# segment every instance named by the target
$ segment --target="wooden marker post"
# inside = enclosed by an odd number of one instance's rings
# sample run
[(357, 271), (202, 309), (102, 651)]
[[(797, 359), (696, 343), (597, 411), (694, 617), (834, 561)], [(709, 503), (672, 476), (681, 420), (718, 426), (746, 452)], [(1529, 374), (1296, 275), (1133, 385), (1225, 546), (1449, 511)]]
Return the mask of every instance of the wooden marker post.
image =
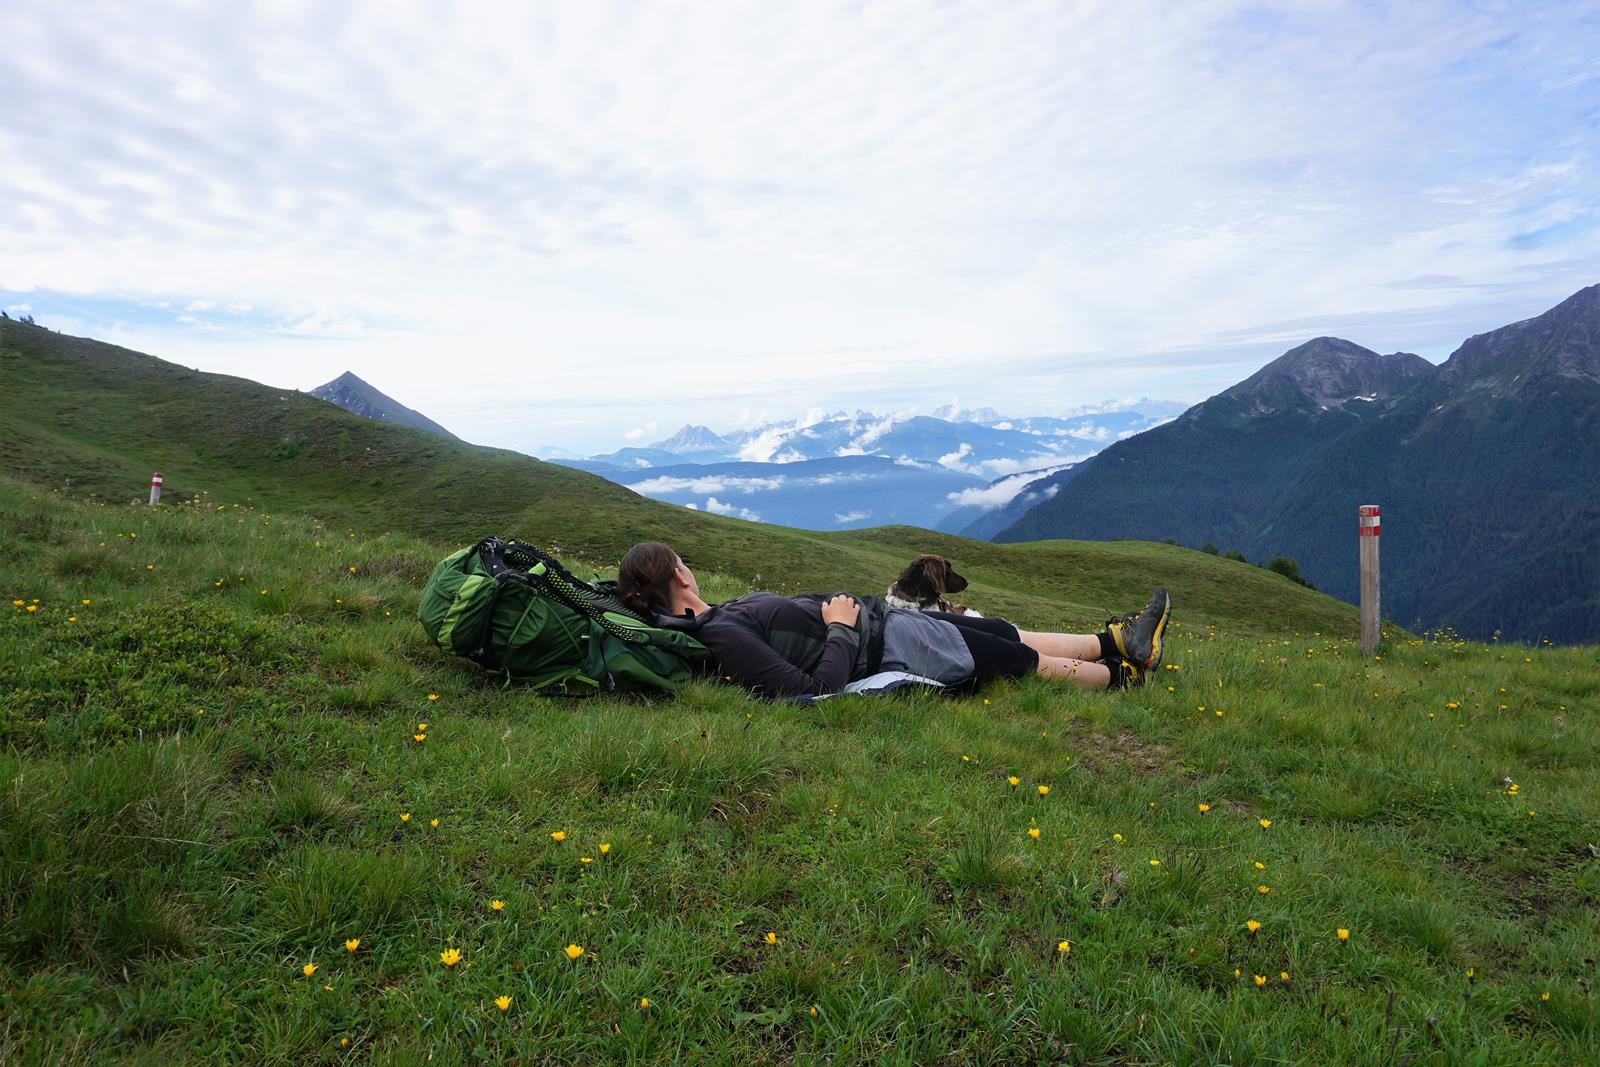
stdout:
[(154, 506), (159, 503), (163, 481), (163, 476), (160, 472), (153, 474), (151, 483), (150, 492), (149, 505)]
[(1359, 509), (1360, 607), (1361, 645), (1364, 655), (1376, 655), (1380, 644), (1380, 575), (1379, 560), (1380, 508), (1376, 505), (1361, 505)]

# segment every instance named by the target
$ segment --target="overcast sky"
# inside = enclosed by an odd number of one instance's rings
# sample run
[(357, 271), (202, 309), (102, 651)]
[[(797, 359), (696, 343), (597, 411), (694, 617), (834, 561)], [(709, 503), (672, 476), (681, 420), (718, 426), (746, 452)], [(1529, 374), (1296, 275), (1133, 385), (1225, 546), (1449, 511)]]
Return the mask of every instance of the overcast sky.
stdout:
[(824, 408), (907, 410), (950, 402), (1036, 416), (1115, 396), (1203, 399), (1305, 338), (1331, 332), (1384, 352), (1408, 348), (1438, 361), (1468, 335), (1538, 313), (1600, 277), (1600, 3), (1138, 3), (595, 3), (105, 3), (7, 3), (0, 136), (0, 304), (70, 333), (88, 334), (200, 368), (308, 389), (348, 369), (470, 440), (531, 451), (550, 444), (597, 452), (697, 421), (717, 429)]

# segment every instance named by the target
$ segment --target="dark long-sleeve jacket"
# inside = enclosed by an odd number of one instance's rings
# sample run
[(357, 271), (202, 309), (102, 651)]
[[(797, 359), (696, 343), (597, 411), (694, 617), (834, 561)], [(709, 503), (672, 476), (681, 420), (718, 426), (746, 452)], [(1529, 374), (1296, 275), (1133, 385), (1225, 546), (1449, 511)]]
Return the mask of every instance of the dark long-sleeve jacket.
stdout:
[(820, 605), (835, 594), (807, 594), (793, 598), (759, 591), (715, 605), (697, 620), (692, 632), (714, 654), (723, 676), (767, 698), (826, 694), (839, 691), (848, 681), (874, 673), (882, 661), (883, 623), (888, 608), (878, 597), (855, 597), (862, 608), (855, 627), (822, 622)]

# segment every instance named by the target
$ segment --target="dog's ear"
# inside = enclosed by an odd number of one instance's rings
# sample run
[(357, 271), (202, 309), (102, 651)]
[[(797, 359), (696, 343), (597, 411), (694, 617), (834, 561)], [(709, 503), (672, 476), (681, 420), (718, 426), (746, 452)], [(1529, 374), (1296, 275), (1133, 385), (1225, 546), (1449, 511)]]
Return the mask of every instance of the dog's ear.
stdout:
[(929, 599), (937, 594), (931, 590), (926, 572), (925, 562), (928, 557), (919, 556), (904, 569), (894, 584), (908, 599), (919, 600)]
[(945, 560), (946, 576), (946, 592), (958, 593), (968, 588), (968, 581), (960, 575)]
[(942, 599), (944, 594), (948, 589), (948, 579), (949, 567), (948, 563), (943, 557), (935, 555), (925, 555), (919, 558), (924, 561), (924, 566), (928, 581), (936, 595)]

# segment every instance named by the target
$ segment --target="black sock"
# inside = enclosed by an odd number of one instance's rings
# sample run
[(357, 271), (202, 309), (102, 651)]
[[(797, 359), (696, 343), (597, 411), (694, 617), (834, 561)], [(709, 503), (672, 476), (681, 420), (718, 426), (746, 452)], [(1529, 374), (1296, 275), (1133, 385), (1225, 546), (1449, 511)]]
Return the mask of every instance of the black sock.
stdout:
[(1100, 660), (1108, 664), (1114, 660), (1120, 660), (1122, 656), (1115, 643), (1114, 639), (1108, 629), (1096, 635), (1100, 645)]
[(1110, 673), (1109, 689), (1121, 689), (1127, 687), (1131, 677), (1131, 670), (1119, 655), (1105, 660), (1104, 664)]

